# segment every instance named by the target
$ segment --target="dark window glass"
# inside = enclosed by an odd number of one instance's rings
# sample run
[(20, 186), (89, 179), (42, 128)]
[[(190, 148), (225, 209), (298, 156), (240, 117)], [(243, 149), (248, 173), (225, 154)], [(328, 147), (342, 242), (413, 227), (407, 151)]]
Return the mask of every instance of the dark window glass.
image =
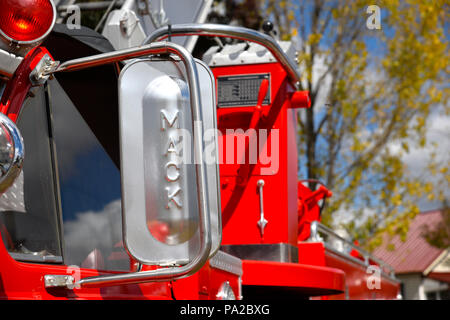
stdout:
[[(70, 100), (56, 81), (50, 81), (52, 124), (57, 159), (64, 234), (64, 260), (66, 265), (76, 265), (81, 267), (108, 270), (129, 270), (129, 259), (122, 244), (121, 198), (120, 175), (119, 168), (111, 159), (97, 138), (94, 131), (88, 126), (89, 120), (84, 118)], [(90, 108), (96, 108), (93, 104)]]
[(24, 139), (25, 151), (24, 165), (22, 172), (15, 182), (5, 193), (0, 196), (0, 229), (4, 243), (7, 249), (15, 259), (27, 261), (48, 262), (62, 262), (57, 214), (51, 151), (50, 146), (44, 88), (35, 88), (34, 97), (28, 98), (25, 102), (18, 120), (17, 125)]

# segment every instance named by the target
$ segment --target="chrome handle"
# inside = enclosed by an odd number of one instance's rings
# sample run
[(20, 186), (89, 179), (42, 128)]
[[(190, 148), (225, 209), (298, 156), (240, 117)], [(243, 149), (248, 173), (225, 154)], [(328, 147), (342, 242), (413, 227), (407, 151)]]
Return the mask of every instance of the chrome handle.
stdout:
[(265, 236), (264, 235), (264, 230), (268, 222), (265, 218), (264, 215), (263, 196), (263, 188), (265, 183), (263, 179), (261, 179), (257, 181), (257, 185), (259, 189), (260, 209), (260, 218), (258, 222), (257, 223), (260, 229), (261, 237)]
[(251, 41), (259, 44), (268, 49), (281, 64), (288, 73), (289, 77), (296, 86), (299, 86), (301, 78), (296, 66), (288, 57), (273, 38), (267, 35), (257, 31), (241, 27), (216, 24), (178, 24), (170, 27), (166, 26), (158, 29), (154, 31), (144, 40), (143, 44), (148, 44), (157, 40), (161, 40), (170, 36), (195, 36), (227, 37), (247, 41)]
[[(131, 284), (152, 281), (165, 281), (187, 277), (198, 271), (204, 265), (208, 258), (211, 248), (211, 229), (207, 203), (206, 188), (206, 179), (205, 166), (203, 161), (196, 161), (197, 182), (199, 193), (198, 197), (200, 216), (199, 235), (200, 233), (200, 249), (198, 255), (191, 261), (187, 264), (181, 267), (171, 267), (139, 272), (84, 278), (74, 284), (84, 287)], [(167, 42), (156, 42), (144, 46), (127, 49), (71, 60), (63, 63), (47, 74), (58, 72), (74, 71), (143, 56), (172, 53), (177, 55), (181, 58), (185, 65), (190, 91), (190, 97), (193, 129), (196, 122), (201, 120), (200, 90), (198, 79), (197, 70), (194, 59), (186, 49), (179, 45)], [(194, 152), (196, 159), (202, 159), (203, 142), (202, 137), (194, 131)]]

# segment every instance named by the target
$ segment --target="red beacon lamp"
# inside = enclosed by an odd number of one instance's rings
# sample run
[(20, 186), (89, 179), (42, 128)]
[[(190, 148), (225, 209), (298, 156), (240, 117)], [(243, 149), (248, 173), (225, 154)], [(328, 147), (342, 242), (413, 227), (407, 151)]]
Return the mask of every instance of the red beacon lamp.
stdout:
[(56, 11), (53, 3), (49, 0), (4, 0), (0, 2), (0, 33), (1, 43), (0, 47), (11, 50), (12, 49), (19, 55), (23, 55), (32, 48), (40, 44), (45, 37), (49, 34), (52, 29), (55, 22)]
[(40, 76), (38, 70), (46, 63), (53, 61), (53, 59), (46, 48), (39, 46), (52, 30), (56, 20), (56, 10), (52, 1), (48, 0), (4, 0), (0, 2), (0, 60), (2, 68), (0, 68), (0, 74), (11, 79), (8, 83), (0, 102), (0, 111), (8, 116), (11, 120), (15, 122), (23, 102), (30, 88), (33, 84), (29, 74), (35, 73), (33, 79)]

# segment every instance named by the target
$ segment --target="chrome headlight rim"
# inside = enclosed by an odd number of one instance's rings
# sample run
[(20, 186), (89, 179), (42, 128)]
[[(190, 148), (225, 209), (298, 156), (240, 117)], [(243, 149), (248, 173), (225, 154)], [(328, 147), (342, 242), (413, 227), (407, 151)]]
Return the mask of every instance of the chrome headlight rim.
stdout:
[(1, 112), (0, 115), (0, 130), (4, 130), (7, 135), (11, 138), (13, 153), (12, 157), (8, 163), (4, 163), (7, 167), (4, 173), (0, 172), (0, 194), (5, 192), (14, 182), (19, 175), (22, 169), (25, 152), (23, 140), (22, 136), (19, 130), (14, 122)]

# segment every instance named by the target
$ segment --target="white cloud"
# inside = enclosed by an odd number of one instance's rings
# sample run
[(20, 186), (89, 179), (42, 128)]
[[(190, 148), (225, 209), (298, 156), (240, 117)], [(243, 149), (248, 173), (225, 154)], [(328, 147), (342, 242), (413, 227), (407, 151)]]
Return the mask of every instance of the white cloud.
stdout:
[(115, 245), (122, 241), (121, 199), (112, 201), (99, 211), (90, 211), (78, 213), (75, 220), (65, 221), (64, 226), (65, 250), (66, 259), (68, 264), (81, 266), (82, 263), (95, 248), (103, 254), (103, 259), (107, 264), (107, 259), (109, 255), (114, 249)]

